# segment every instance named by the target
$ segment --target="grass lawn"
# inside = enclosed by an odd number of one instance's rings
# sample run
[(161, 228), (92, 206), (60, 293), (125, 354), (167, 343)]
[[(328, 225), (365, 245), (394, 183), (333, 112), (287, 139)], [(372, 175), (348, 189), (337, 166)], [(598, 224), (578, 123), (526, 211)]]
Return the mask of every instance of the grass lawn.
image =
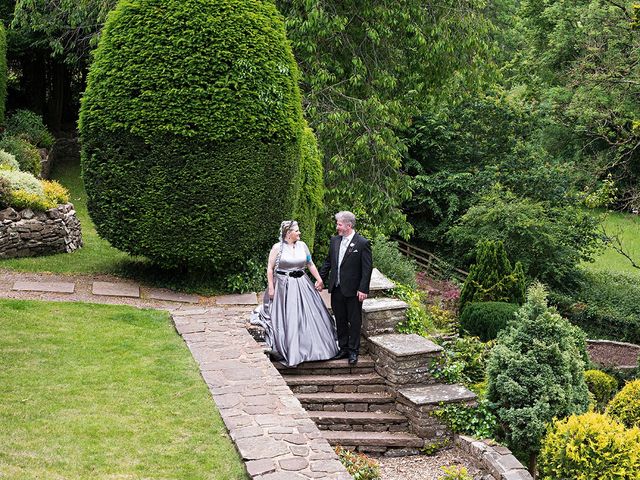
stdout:
[[(611, 236), (616, 234), (621, 239), (625, 249), (635, 260), (637, 264), (640, 264), (640, 216), (631, 214), (612, 212), (608, 212), (605, 216), (604, 224), (607, 234)], [(593, 270), (610, 270), (640, 275), (640, 270), (632, 267), (630, 261), (609, 247), (607, 247), (600, 256), (596, 258), (595, 262), (585, 264), (586, 267)]]
[(5, 300), (0, 302), (0, 478), (25, 479), (247, 479), (242, 462), (227, 434), (209, 393), (188, 350), (171, 326), (166, 313), (121, 306)]

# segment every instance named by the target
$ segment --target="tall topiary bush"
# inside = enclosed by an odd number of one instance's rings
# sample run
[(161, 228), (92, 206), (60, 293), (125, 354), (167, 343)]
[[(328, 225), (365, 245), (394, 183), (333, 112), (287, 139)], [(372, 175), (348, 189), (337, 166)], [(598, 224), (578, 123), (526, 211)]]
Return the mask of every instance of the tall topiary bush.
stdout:
[(589, 406), (589, 394), (584, 378), (584, 366), (587, 358), (584, 333), (547, 306), (547, 292), (541, 284), (537, 284), (529, 289), (527, 301), (520, 310), (515, 313), (515, 319), (500, 333), (487, 365), (487, 397), (493, 404), (505, 438), (512, 449), (529, 455), (529, 468), (531, 472), (535, 471), (535, 459), (548, 423), (555, 417), (561, 418), (571, 414), (584, 412)]
[(7, 50), (6, 35), (6, 31), (4, 25), (0, 21), (0, 125), (4, 124), (5, 109), (7, 88), (7, 59), (6, 54)]
[(323, 171), (322, 161), (316, 138), (313, 132), (309, 127), (305, 126), (303, 131), (301, 148), (302, 154), (298, 183), (306, 187), (299, 189), (294, 211), (292, 217), (298, 221), (303, 237), (311, 250), (313, 250), (315, 235), (317, 217), (322, 208), (322, 202), (324, 194)]
[(518, 261), (513, 269), (508, 259), (502, 241), (485, 241), (479, 243), (476, 248), (476, 263), (472, 265), (461, 292), (460, 299), (460, 312), (468, 303), (475, 302), (497, 301), (510, 303), (523, 304), (525, 297), (525, 277), (521, 265)]
[(299, 189), (306, 187), (300, 181), (304, 124), (298, 82), (299, 73), (286, 37), (283, 20), (272, 3), (258, 0), (134, 0), (120, 2), (106, 22), (90, 71), (80, 113), (83, 175), (88, 195), (88, 208), (99, 234), (121, 250), (146, 256), (165, 267), (201, 267), (216, 272), (234, 273), (241, 269), (244, 262), (258, 253), (266, 255), (282, 220), (293, 216)]

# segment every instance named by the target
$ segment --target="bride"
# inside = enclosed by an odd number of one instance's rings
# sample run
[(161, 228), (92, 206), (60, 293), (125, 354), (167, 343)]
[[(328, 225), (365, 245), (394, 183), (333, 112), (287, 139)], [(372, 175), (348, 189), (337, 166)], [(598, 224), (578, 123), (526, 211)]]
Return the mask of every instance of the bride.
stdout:
[[(266, 332), (266, 342), (282, 364), (293, 367), (306, 361), (326, 360), (336, 356), (339, 350), (337, 346), (337, 336), (334, 321), (319, 294), (323, 287), (321, 278), (313, 261), (308, 247), (300, 238), (300, 231), (296, 221), (290, 220), (281, 222), (280, 233), (280, 241), (273, 246), (270, 252), (267, 268), (268, 289), (265, 293), (263, 304), (252, 313), (251, 322), (263, 326)], [(304, 272), (305, 266), (317, 281), (318, 290)]]

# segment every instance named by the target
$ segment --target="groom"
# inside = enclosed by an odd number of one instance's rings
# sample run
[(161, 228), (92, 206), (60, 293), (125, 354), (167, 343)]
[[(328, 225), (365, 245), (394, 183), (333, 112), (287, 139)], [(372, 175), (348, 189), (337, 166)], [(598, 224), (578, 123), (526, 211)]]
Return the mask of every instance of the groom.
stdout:
[[(369, 285), (372, 272), (372, 254), (369, 240), (356, 233), (354, 229), (356, 219), (353, 213), (346, 211), (341, 211), (335, 215), (337, 235), (331, 238), (328, 258), (322, 266), (319, 272), (322, 279), (326, 279), (329, 273), (328, 291), (331, 295), (331, 306), (335, 317), (340, 351), (336, 358), (348, 358), (350, 366), (357, 364), (360, 342), (362, 303), (367, 297), (369, 292)], [(322, 286), (322, 282), (316, 282), (317, 288)]]

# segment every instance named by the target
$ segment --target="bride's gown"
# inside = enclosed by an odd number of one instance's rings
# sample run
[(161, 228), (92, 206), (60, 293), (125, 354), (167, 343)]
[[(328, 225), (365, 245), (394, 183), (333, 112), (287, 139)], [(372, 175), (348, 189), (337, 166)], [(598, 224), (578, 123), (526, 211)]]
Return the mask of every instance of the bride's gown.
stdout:
[(266, 341), (270, 348), (280, 355), (282, 363), (288, 366), (294, 366), (306, 361), (327, 360), (338, 354), (337, 337), (334, 321), (313, 284), (306, 274), (299, 277), (288, 276), (288, 272), (303, 271), (311, 257), (307, 245), (299, 240), (294, 246), (284, 243), (282, 252), (277, 270), (274, 274), (274, 298), (270, 301), (266, 292), (264, 303), (252, 313), (251, 322), (263, 326), (266, 332)]

